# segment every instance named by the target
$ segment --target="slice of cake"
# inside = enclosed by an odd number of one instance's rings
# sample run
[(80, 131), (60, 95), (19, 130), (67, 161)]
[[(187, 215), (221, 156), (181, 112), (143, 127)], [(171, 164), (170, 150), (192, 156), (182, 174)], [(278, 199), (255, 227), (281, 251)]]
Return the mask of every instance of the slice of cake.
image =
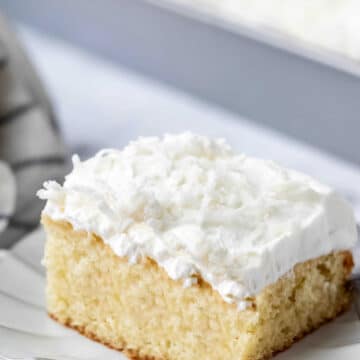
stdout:
[(225, 142), (185, 133), (180, 135), (167, 135), (162, 138), (143, 138), (131, 143), (123, 151), (106, 149), (84, 163), (74, 156), (74, 167), (62, 186), (50, 180), (38, 194), (48, 201), (41, 217), (47, 234), (44, 263), (47, 269), (47, 307), (51, 317), (108, 346), (124, 351), (133, 359), (180, 360), (251, 360), (264, 359), (288, 347), (295, 341), (345, 310), (349, 304), (351, 295), (346, 282), (353, 267), (351, 250), (356, 241), (356, 228), (353, 213), (346, 201), (328, 187), (303, 174), (282, 168), (272, 162), (234, 154)]

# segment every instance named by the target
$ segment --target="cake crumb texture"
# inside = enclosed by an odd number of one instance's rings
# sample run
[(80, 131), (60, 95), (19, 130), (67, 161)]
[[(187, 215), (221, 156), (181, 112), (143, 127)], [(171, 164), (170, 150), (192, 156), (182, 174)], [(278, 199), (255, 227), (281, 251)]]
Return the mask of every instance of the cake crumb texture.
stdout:
[(347, 279), (353, 266), (351, 253), (346, 251), (333, 253), (296, 265), (292, 271), (264, 289), (256, 297), (247, 299), (251, 306), (240, 312), (235, 305), (226, 303), (216, 291), (200, 278), (198, 283), (185, 289), (181, 282), (170, 279), (164, 270), (148, 257), (136, 264), (131, 264), (124, 258), (119, 257), (96, 235), (82, 231), (75, 231), (69, 223), (62, 221), (53, 221), (45, 215), (42, 220), (47, 234), (45, 253), (45, 265), (47, 269), (47, 287), (46, 292), (48, 313), (61, 323), (77, 330), (83, 334), (108, 346), (123, 351), (132, 359), (151, 360), (260, 360), (289, 347), (295, 341), (345, 310), (350, 302), (350, 291), (347, 286)]

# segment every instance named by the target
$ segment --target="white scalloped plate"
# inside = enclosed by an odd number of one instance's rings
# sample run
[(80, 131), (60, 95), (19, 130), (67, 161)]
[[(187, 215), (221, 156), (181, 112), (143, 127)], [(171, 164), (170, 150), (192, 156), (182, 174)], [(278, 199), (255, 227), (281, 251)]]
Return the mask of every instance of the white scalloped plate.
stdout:
[[(62, 360), (80, 360), (111, 359), (126, 360), (125, 356), (120, 353), (107, 348), (55, 323), (46, 314), (44, 299), (44, 270), (40, 264), (44, 240), (44, 235), (41, 230), (37, 230), (22, 241), (10, 252), (0, 252), (0, 355), (11, 357), (44, 357)], [(315, 360), (337, 360), (341, 358), (348, 360), (360, 358), (360, 322), (352, 310), (336, 320), (310, 335), (295, 345), (290, 349), (276, 356), (277, 360), (295, 360), (300, 359)]]

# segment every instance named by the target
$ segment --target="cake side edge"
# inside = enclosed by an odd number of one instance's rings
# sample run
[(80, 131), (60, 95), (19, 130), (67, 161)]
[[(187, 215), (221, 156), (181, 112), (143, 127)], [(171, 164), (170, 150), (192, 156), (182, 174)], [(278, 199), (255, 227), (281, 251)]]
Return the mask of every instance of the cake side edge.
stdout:
[[(49, 310), (49, 314), (52, 318), (61, 323), (76, 330), (86, 336), (92, 339), (102, 343), (107, 346), (124, 352), (128, 356), (132, 359), (141, 360), (166, 360), (166, 358), (157, 357), (151, 356), (144, 356), (140, 355), (141, 349), (135, 350), (128, 347), (125, 343), (121, 346), (117, 346), (116, 344), (112, 344), (108, 342), (104, 339), (103, 340), (96, 335), (90, 332), (84, 327), (77, 325), (75, 321), (70, 317), (68, 321), (63, 321), (57, 317), (57, 315)], [(335, 312), (334, 316), (330, 318), (323, 320), (321, 324), (316, 324), (313, 328), (309, 329), (303, 333), (301, 333), (290, 343), (284, 345), (282, 349), (277, 349), (275, 353), (283, 351), (290, 347), (294, 343), (318, 328), (323, 324), (330, 321), (338, 315), (346, 310), (350, 303), (350, 297), (348, 301), (343, 303)], [(344, 267), (349, 275), (353, 265), (352, 256), (350, 252), (345, 252), (344, 263)], [(42, 222), (48, 225), (55, 222), (50, 219), (43, 218)], [(258, 359), (265, 359), (271, 357), (275, 352), (272, 352), (262, 357)], [(106, 246), (99, 238), (98, 240), (99, 246)], [(226, 307), (227, 306), (231, 307), (231, 305), (224, 303)], [(220, 302), (224, 301), (219, 297)]]

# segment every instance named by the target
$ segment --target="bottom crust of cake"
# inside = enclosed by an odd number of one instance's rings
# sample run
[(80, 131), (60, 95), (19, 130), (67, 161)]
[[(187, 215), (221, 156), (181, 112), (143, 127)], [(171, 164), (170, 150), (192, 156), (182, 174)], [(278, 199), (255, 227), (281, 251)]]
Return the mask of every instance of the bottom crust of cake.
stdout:
[(47, 270), (47, 307), (50, 316), (57, 321), (111, 348), (122, 351), (133, 360), (262, 360), (288, 348), (295, 342), (346, 310), (351, 301), (351, 292), (346, 283), (353, 266), (351, 253), (346, 251), (333, 253), (296, 265), (293, 270), (265, 289), (250, 301), (253, 305), (242, 311), (238, 311), (235, 305), (225, 303), (218, 293), (199, 277), (199, 283), (185, 290), (180, 282), (174, 281), (153, 261), (146, 258), (137, 264), (129, 264), (127, 260), (119, 257), (94, 234), (74, 230), (67, 222), (55, 222), (48, 218), (42, 218), (48, 236), (45, 251), (45, 263)]
[[(60, 324), (78, 332), (80, 334), (109, 348), (123, 353), (125, 355), (131, 360), (168, 360), (163, 358), (144, 355), (145, 356), (141, 356), (139, 350), (129, 349), (126, 344), (121, 347), (115, 347), (114, 345), (103, 340), (98, 337), (93, 333), (86, 331), (86, 328), (83, 326), (72, 325), (70, 319), (68, 322), (64, 323), (55, 316), (54, 314), (48, 313), (49, 317)], [(268, 360), (276, 355), (285, 351), (292, 347), (292, 345), (301, 340), (308, 335), (309, 335), (327, 323), (331, 322), (333, 320), (338, 316), (342, 314), (348, 310), (349, 304), (342, 308), (333, 318), (324, 320), (324, 322), (313, 328), (293, 339), (293, 342), (274, 352), (258, 360)]]
[(80, 334), (109, 348), (120, 352), (127, 356), (131, 360), (166, 360), (158, 357), (148, 356), (147, 355), (143, 356), (140, 355), (140, 351), (128, 348), (126, 344), (121, 347), (117, 347), (110, 343), (100, 338), (95, 334), (91, 332), (87, 331), (85, 326), (72, 325), (71, 319), (67, 322), (63, 322), (57, 318), (54, 314), (48, 313), (49, 317), (60, 324), (78, 332)]

